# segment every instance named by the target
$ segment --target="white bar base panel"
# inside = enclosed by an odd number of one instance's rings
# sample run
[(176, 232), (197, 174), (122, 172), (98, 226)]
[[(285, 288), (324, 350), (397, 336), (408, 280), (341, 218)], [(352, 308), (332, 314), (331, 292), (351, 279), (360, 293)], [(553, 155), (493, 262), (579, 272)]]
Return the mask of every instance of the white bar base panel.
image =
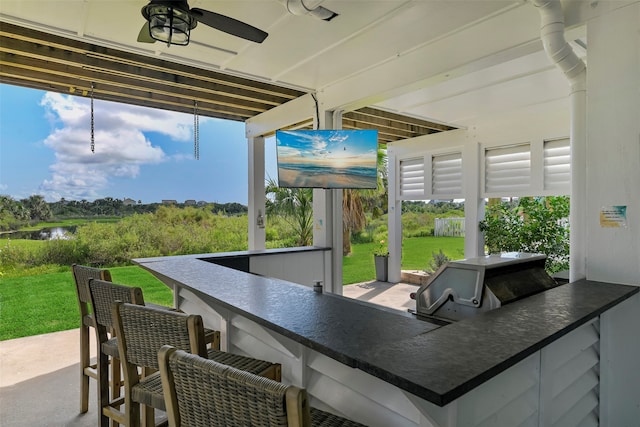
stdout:
[[(282, 363), (282, 382), (306, 388), (312, 405), (373, 427), (408, 426), (432, 427), (479, 426), (485, 427), (532, 426), (599, 426), (599, 418), (610, 419), (607, 408), (600, 405), (600, 394), (605, 393), (607, 402), (620, 393), (619, 388), (609, 386), (600, 392), (599, 375), (609, 378), (609, 373), (599, 372), (608, 365), (600, 362), (601, 330), (615, 329), (618, 340), (628, 337), (639, 324), (640, 313), (632, 309), (640, 303), (640, 294), (606, 312), (600, 317), (592, 320), (538, 351), (444, 407), (440, 407), (360, 370), (345, 365), (240, 315), (226, 309), (205, 296), (201, 297), (183, 288), (178, 288), (175, 295), (180, 308), (187, 312), (201, 314), (206, 327), (221, 331), (223, 350)], [(634, 320), (624, 327), (608, 324), (614, 316)], [(629, 418), (629, 424), (615, 424), (619, 426), (637, 426), (637, 419)], [(627, 418), (617, 413), (618, 420)], [(601, 329), (601, 320), (607, 325)], [(626, 390), (637, 394), (638, 390)]]

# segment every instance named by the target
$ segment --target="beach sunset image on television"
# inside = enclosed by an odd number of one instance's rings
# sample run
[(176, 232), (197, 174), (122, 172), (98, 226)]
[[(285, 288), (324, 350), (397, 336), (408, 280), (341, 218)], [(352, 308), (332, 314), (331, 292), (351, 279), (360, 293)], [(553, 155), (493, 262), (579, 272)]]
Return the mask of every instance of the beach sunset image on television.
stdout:
[(295, 131), (276, 131), (276, 145), (278, 168), (278, 186), (288, 188), (298, 188), (375, 189), (377, 185), (377, 130), (299, 130)]

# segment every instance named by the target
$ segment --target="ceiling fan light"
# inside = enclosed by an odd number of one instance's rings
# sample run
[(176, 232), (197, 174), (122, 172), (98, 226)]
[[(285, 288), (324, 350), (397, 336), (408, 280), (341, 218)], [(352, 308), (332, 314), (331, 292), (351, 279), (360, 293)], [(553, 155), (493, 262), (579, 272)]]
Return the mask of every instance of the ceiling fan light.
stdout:
[(150, 4), (143, 9), (143, 14), (149, 23), (149, 28), (150, 36), (154, 39), (168, 44), (185, 45), (189, 44), (190, 30), (195, 27), (197, 23), (188, 12), (181, 9), (161, 4)]

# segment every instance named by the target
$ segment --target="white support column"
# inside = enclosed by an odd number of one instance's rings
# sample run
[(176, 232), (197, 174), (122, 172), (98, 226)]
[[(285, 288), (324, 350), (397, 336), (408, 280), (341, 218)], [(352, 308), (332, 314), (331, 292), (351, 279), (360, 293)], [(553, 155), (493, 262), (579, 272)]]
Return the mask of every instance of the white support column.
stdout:
[(331, 247), (330, 268), (325, 269), (325, 276), (324, 291), (342, 295), (342, 190), (333, 190), (313, 189), (313, 208), (314, 216), (313, 245), (323, 247)]
[[(314, 246), (319, 246), (326, 247), (333, 246), (333, 238), (332, 231), (333, 227), (332, 216), (332, 200), (329, 190), (317, 189), (313, 189), (313, 242)], [(314, 128), (319, 129), (329, 129), (332, 125), (332, 115), (324, 111), (318, 111), (318, 115), (314, 119)]]
[(265, 249), (265, 243), (266, 239), (265, 228), (266, 217), (265, 212), (265, 146), (263, 137), (254, 137), (248, 139), (248, 250), (260, 250)]
[(264, 223), (266, 219), (265, 210), (265, 157), (264, 136), (277, 130), (302, 121), (314, 116), (316, 104), (311, 94), (307, 94), (248, 119), (245, 123), (245, 135), (248, 141), (248, 250), (265, 250), (265, 232)]
[[(332, 247), (331, 253), (330, 268), (324, 269), (329, 273), (325, 276), (324, 291), (342, 295), (342, 190), (333, 190), (313, 189), (313, 246)], [(320, 110), (317, 125), (317, 129), (341, 129), (342, 117), (339, 112), (332, 113)]]
[(342, 231), (343, 225), (343, 190), (330, 190), (332, 201), (333, 224), (332, 231), (332, 239), (333, 241), (331, 255), (332, 253), (332, 269), (331, 284), (332, 292), (342, 296), (343, 278), (342, 270), (343, 268), (343, 253), (342, 249), (343, 245), (343, 235)]
[[(588, 96), (587, 102), (586, 187), (586, 277), (590, 280), (639, 285), (640, 279), (640, 200), (638, 186), (640, 181), (640, 50), (640, 0), (626, 5), (622, 2), (594, 2), (591, 8), (598, 16), (587, 23), (587, 35), (589, 43), (587, 86)], [(617, 227), (608, 227), (599, 219), (602, 212), (614, 206), (620, 206)]]
[[(332, 193), (337, 190), (333, 190), (313, 189), (313, 245), (320, 247), (331, 247), (332, 249), (329, 256), (325, 258), (328, 264), (325, 268), (325, 282), (323, 286), (325, 292), (330, 292), (342, 294), (341, 287), (342, 282), (341, 259), (339, 264), (340, 272), (340, 276), (339, 281), (333, 280), (336, 275), (335, 253), (338, 252), (334, 244), (334, 214)], [(339, 282), (340, 286), (335, 285)]]
[(329, 196), (329, 191), (321, 189), (313, 189), (313, 245), (316, 246), (326, 247), (331, 246), (333, 242), (330, 230), (332, 227), (331, 216), (332, 218), (332, 200)]
[(587, 241), (587, 149), (587, 117), (586, 110), (587, 104), (586, 77), (582, 77), (580, 84), (572, 84), (571, 103), (571, 175), (570, 220), (571, 227), (570, 240), (570, 258), (569, 279), (571, 283), (586, 277)]
[(465, 201), (465, 239), (464, 254), (465, 258), (471, 258), (484, 255), (484, 236), (480, 233), (478, 225), (480, 221), (484, 219), (485, 209), (485, 205), (484, 200), (481, 196), (480, 185), (480, 164), (482, 157), (481, 148), (476, 138), (475, 129), (469, 129), (463, 150), (463, 177)]
[(402, 243), (402, 214), (401, 212), (402, 202), (399, 197), (398, 190), (399, 175), (397, 170), (398, 164), (397, 156), (393, 146), (388, 145), (387, 152), (389, 185), (388, 192), (388, 249), (389, 253), (388, 268), (388, 281), (395, 284), (401, 280), (401, 265)]

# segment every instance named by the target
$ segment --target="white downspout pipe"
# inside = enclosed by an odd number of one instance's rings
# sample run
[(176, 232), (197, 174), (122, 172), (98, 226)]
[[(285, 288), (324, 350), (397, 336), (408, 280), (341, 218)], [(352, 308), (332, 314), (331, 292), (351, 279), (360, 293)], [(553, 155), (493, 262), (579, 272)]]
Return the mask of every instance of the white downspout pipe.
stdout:
[(322, 20), (329, 21), (339, 15), (338, 14), (321, 6), (320, 5), (326, 0), (277, 0), (284, 5), (289, 12), (294, 15), (310, 15)]
[(571, 117), (570, 134), (571, 158), (570, 242), (570, 275), (569, 280), (572, 282), (586, 277), (586, 249), (587, 245), (586, 218), (586, 124), (586, 67), (584, 63), (575, 53), (564, 37), (565, 26), (563, 9), (560, 0), (533, 0), (533, 4), (538, 8), (541, 18), (541, 38), (545, 50), (550, 58), (564, 73), (570, 84)]

